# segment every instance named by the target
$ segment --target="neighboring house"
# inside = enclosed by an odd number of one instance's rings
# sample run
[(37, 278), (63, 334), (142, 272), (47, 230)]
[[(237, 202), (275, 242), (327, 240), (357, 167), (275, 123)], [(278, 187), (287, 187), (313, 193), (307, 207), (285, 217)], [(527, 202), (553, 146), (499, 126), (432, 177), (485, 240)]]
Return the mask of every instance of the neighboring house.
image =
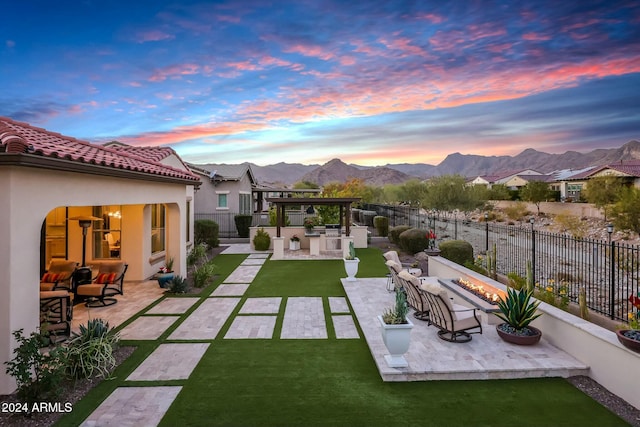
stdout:
[[(4, 297), (0, 301), (0, 365), (11, 359), (16, 343), (10, 332), (23, 328), (27, 335), (39, 326), (39, 279), (43, 269), (52, 258), (64, 258), (81, 263), (83, 234), (78, 221), (71, 219), (78, 216), (96, 216), (87, 232), (85, 257), (87, 266), (104, 259), (122, 259), (128, 263), (125, 288), (150, 277), (163, 265), (167, 256), (174, 258), (174, 271), (186, 277), (186, 258), (188, 246), (193, 239), (193, 212), (191, 205), (199, 178), (186, 168), (172, 149), (154, 149), (105, 147), (58, 134), (7, 118), (0, 117), (0, 201), (5, 208), (0, 227), (0, 288)], [(12, 393), (16, 382), (1, 369), (0, 374), (0, 394)]]
[(625, 184), (634, 186), (640, 189), (640, 160), (627, 160), (600, 166), (587, 168), (573, 175), (564, 178), (561, 182), (562, 186), (566, 189), (566, 196), (562, 195), (568, 200), (572, 200), (576, 201), (580, 199), (581, 193), (588, 185), (588, 181), (593, 178), (600, 177), (613, 176), (623, 180)]
[(518, 190), (525, 186), (531, 182), (551, 182), (553, 179), (553, 177), (549, 175), (538, 174), (536, 175), (529, 175), (519, 174), (512, 177), (507, 181), (503, 184), (510, 190)]
[(230, 165), (224, 164), (211, 164), (201, 165), (186, 163), (192, 172), (201, 176), (202, 184), (194, 196), (194, 210), (196, 214), (209, 214), (225, 212), (237, 214), (251, 214), (258, 211), (258, 201), (254, 196), (254, 187), (258, 184), (249, 164)]
[(534, 176), (545, 176), (545, 175), (537, 171), (530, 169), (525, 169), (527, 170), (505, 171), (496, 173), (489, 175), (478, 176), (467, 180), (467, 183), (471, 185), (484, 185), (490, 189), (493, 185), (500, 184), (504, 185), (510, 189), (516, 190), (525, 185), (530, 181), (535, 180), (542, 180), (540, 179), (535, 179)]

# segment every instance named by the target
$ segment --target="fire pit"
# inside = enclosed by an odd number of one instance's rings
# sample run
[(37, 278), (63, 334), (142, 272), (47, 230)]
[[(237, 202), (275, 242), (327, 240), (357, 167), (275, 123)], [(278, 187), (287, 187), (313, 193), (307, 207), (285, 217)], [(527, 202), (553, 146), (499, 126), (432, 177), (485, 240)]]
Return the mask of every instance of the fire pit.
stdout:
[(504, 292), (489, 285), (485, 284), (477, 285), (463, 278), (459, 278), (458, 280), (453, 280), (452, 282), (472, 293), (478, 297), (492, 305), (497, 305), (499, 300), (504, 297)]

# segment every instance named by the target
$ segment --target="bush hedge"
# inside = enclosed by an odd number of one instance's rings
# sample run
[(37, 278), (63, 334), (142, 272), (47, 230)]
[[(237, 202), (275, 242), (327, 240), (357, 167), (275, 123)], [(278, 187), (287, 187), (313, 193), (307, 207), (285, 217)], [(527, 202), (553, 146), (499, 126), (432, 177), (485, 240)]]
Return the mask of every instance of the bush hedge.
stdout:
[(210, 247), (219, 247), (219, 225), (215, 221), (209, 220), (196, 220), (194, 223), (194, 239), (197, 246), (202, 243), (206, 243)]
[(402, 250), (408, 253), (413, 254), (424, 251), (428, 246), (428, 240), (426, 236), (427, 231), (416, 228), (411, 228), (399, 234), (399, 240), (398, 244)]
[(236, 227), (239, 237), (244, 238), (248, 238), (250, 234), (250, 228), (252, 221), (252, 215), (235, 215), (234, 219)]
[(270, 235), (262, 228), (257, 230), (257, 231), (253, 241), (255, 249), (261, 251), (265, 251), (269, 249), (271, 241)]
[(378, 236), (386, 237), (388, 235), (389, 229), (389, 220), (387, 217), (383, 216), (376, 216), (373, 218), (373, 222), (377, 232)]
[(407, 230), (411, 229), (411, 227), (406, 225), (399, 225), (401, 226), (391, 227), (388, 232), (388, 237), (391, 243), (398, 244), (399, 244), (399, 238), (400, 234)]
[(443, 257), (458, 264), (463, 265), (468, 262), (473, 264), (474, 258), (473, 246), (469, 242), (461, 240), (447, 240), (449, 241), (444, 241), (439, 244), (440, 254)]

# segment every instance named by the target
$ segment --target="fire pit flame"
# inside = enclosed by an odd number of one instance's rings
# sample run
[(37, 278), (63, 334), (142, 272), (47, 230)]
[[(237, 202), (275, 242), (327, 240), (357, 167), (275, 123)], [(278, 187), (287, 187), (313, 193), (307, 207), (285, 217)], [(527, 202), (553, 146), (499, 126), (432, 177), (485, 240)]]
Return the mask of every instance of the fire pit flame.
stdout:
[(457, 282), (458, 284), (488, 302), (496, 305), (501, 298), (500, 294), (503, 293), (499, 290), (495, 289), (491, 287), (489, 291), (484, 289), (484, 285), (477, 285), (472, 283), (464, 278), (460, 278)]

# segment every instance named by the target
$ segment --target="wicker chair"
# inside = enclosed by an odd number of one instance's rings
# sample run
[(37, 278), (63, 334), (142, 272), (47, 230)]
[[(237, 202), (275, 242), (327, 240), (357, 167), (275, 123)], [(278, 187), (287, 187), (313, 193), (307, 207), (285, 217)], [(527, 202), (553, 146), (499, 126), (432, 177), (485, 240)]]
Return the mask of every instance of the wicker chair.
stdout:
[(116, 303), (115, 295), (123, 295), (123, 290), (124, 278), (128, 265), (122, 261), (103, 261), (100, 264), (98, 273), (90, 284), (82, 284), (77, 286), (76, 295), (87, 298), (85, 305), (88, 307), (108, 306)]

